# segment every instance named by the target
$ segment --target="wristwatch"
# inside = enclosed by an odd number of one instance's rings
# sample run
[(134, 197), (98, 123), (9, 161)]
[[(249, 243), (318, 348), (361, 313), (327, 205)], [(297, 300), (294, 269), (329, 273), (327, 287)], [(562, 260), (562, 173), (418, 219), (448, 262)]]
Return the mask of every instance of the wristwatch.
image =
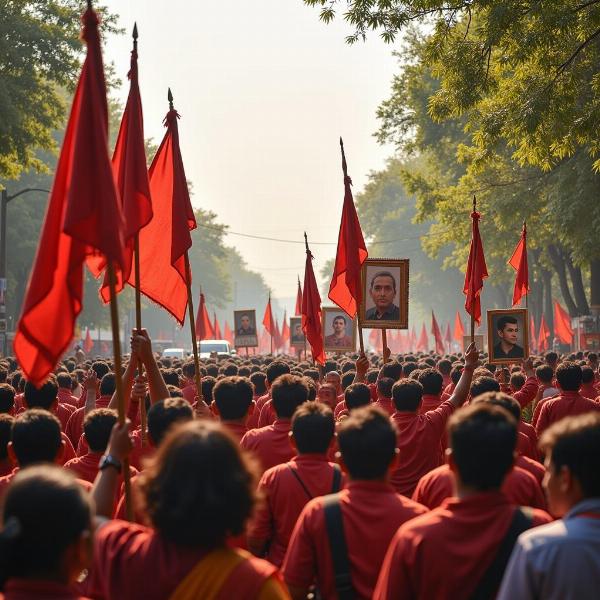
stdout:
[(103, 455), (99, 463), (98, 470), (102, 471), (109, 467), (112, 467), (116, 469), (119, 474), (122, 470), (122, 463), (116, 458), (109, 454), (105, 454), (107, 455)]

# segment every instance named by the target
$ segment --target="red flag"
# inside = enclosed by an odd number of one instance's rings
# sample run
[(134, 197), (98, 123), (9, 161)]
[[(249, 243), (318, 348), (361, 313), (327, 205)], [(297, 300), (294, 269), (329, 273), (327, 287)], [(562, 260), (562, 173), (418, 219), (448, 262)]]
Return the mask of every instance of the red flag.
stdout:
[(362, 299), (361, 282), (361, 266), (368, 256), (367, 250), (354, 204), (351, 188), (352, 182), (347, 173), (347, 167), (342, 140), (340, 137), (345, 193), (337, 249), (335, 265), (328, 297), (353, 319), (356, 315), (357, 309)]
[(260, 338), (259, 343), (259, 353), (266, 354), (270, 353), (270, 348), (271, 342), (269, 333), (263, 328)]
[[(112, 166), (116, 183), (119, 190), (124, 221), (124, 271), (117, 274), (116, 291), (121, 291), (125, 282), (129, 279), (132, 267), (135, 237), (143, 227), (147, 225), (152, 218), (152, 208), (144, 142), (143, 113), (138, 81), (137, 50), (137, 26), (134, 26), (134, 48), (131, 54), (130, 70), (128, 74), (130, 81), (129, 95), (123, 116), (112, 160)], [(100, 291), (101, 296), (105, 303), (109, 302), (110, 296), (108, 277), (106, 275)], [(96, 275), (105, 267), (100, 262)]]
[(110, 347), (108, 343), (104, 341), (102, 341), (100, 345), (101, 354), (106, 356), (110, 354)]
[(83, 348), (86, 353), (90, 353), (93, 348), (93, 340), (92, 340), (89, 328), (86, 328), (86, 334), (85, 339), (83, 344)]
[(308, 246), (306, 234), (305, 235), (306, 258), (303, 295), (302, 300), (302, 328), (307, 340), (311, 347), (312, 356), (314, 360), (324, 366), (325, 360), (325, 356), (323, 344), (321, 316), (321, 300), (313, 269), (312, 262), (313, 257)]
[[(187, 282), (185, 266), (185, 256), (192, 244), (190, 231), (196, 228), (196, 221), (191, 204), (180, 150), (177, 120), (181, 117), (172, 106), (172, 97), (169, 90), (170, 109), (164, 121), (167, 131), (149, 169), (150, 190), (153, 201), (153, 219), (139, 232), (140, 260), (140, 282), (141, 292), (168, 311), (183, 325), (187, 303)], [(133, 269), (127, 283), (135, 285)]]
[(444, 338), (444, 342), (450, 347), (450, 345), (452, 342), (452, 334), (450, 326), (450, 322), (448, 320), (446, 327)]
[(479, 231), (479, 221), (481, 217), (480, 213), (474, 210), (471, 214), (472, 224), (472, 236), (468, 261), (464, 284), (463, 288), (463, 292), (466, 296), (465, 305), (465, 309), (473, 318), (477, 324), (480, 324), (481, 318), (481, 310), (480, 297), (483, 286), (483, 280), (488, 277), (482, 242)]
[(416, 346), (416, 351), (427, 352), (429, 347), (429, 343), (426, 328), (424, 323), (423, 323), (420, 336)]
[(102, 255), (114, 264), (116, 271), (123, 268), (123, 225), (119, 203), (108, 152), (108, 116), (105, 83), (97, 16), (91, 8), (83, 14), (83, 38), (87, 44), (87, 54), (75, 93), (39, 243), (14, 341), (14, 350), (25, 377), (35, 385), (40, 386), (51, 372), (72, 341), (76, 318), (82, 308), (83, 284), (83, 264), (87, 257)]
[(299, 316), (301, 315), (302, 307), (302, 290), (299, 277), (298, 275), (297, 290), (297, 294), (295, 310), (295, 316)]
[(549, 347), (548, 340), (549, 335), (550, 337), (550, 331), (547, 326), (544, 314), (542, 314), (539, 331), (538, 340), (538, 352), (542, 353), (547, 351)]
[(290, 339), (290, 331), (287, 318), (286, 310), (284, 310), (284, 315), (282, 323), (281, 334), (282, 347), (286, 346)]
[(455, 320), (453, 336), (455, 341), (462, 345), (464, 333), (464, 329), (461, 317), (459, 311), (456, 312)]
[(554, 303), (554, 327), (555, 333), (562, 343), (570, 345), (572, 344), (574, 333), (571, 327), (571, 322), (570, 317), (566, 310), (555, 300)]
[(432, 321), (431, 332), (434, 337), (435, 343), (435, 349), (436, 353), (443, 355), (445, 352), (444, 347), (444, 343), (440, 328), (435, 317), (433, 310), (432, 311)]
[(198, 307), (195, 325), (196, 339), (201, 340), (214, 339), (214, 333), (212, 324), (210, 320), (206, 306), (204, 294), (200, 292), (200, 301)]
[[(273, 337), (275, 336), (275, 322), (273, 316), (270, 295), (266, 306), (264, 315), (262, 323), (269, 335)], [(273, 339), (274, 344), (276, 339)]]
[(224, 331), (223, 335), (225, 340), (228, 341), (231, 346), (234, 346), (234, 338), (233, 333), (228, 323), (228, 321), (225, 321), (224, 327)]
[(531, 350), (537, 352), (537, 346), (538, 346), (536, 337), (535, 332), (535, 324), (534, 320), (533, 315), (530, 315), (529, 333), (530, 343), (529, 341)]
[(214, 322), (213, 331), (214, 339), (223, 339), (220, 326), (216, 315), (216, 312), (213, 311)]
[(278, 321), (278, 318), (276, 318), (275, 321), (274, 345), (275, 350), (276, 349), (281, 349), (282, 345), (282, 339)]
[(508, 263), (511, 266), (517, 271), (514, 287), (513, 296), (513, 306), (519, 304), (522, 297), (527, 294), (529, 290), (528, 275), (528, 265), (526, 240), (527, 236), (526, 224), (524, 222), (521, 237)]
[(414, 324), (411, 329), (410, 336), (408, 342), (409, 342), (408, 346), (409, 346), (407, 350), (410, 352), (415, 351), (417, 344), (417, 337), (416, 332)]

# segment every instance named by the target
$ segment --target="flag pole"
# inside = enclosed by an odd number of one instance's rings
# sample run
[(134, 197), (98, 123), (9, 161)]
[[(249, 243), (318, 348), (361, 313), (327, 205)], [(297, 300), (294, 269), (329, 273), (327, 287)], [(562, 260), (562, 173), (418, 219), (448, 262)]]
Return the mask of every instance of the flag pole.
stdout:
[[(113, 261), (107, 260), (107, 272), (109, 281), (110, 299), (110, 308), (112, 332), (114, 361), (115, 389), (117, 398), (118, 418), (118, 423), (122, 426), (125, 422), (125, 400), (123, 391), (121, 349), (116, 288), (116, 280)], [(123, 459), (123, 474), (125, 498), (126, 514), (128, 520), (133, 522), (133, 507), (131, 493), (130, 471), (129, 466), (129, 458)]]
[(383, 355), (383, 363), (386, 364), (387, 360), (386, 356), (387, 342), (387, 333), (386, 328), (382, 329), (382, 335)]
[[(270, 354), (273, 355), (273, 334), (271, 330), (270, 335)], [(269, 291), (268, 304), (268, 305), (270, 309), (271, 316), (272, 318), (272, 313), (271, 298), (270, 293)], [(273, 329), (273, 324), (271, 320), (271, 329)]]
[[(523, 226), (523, 232), (524, 246), (525, 258), (528, 264), (527, 257), (527, 235), (526, 222), (524, 219)], [(525, 299), (525, 308), (528, 309), (529, 288), (528, 273), (527, 274), (527, 279)], [(529, 327), (529, 323), (527, 326)]]
[[(197, 413), (200, 404), (203, 400), (201, 384), (201, 378), (198, 348), (196, 333), (196, 328), (191, 285), (191, 271), (188, 252), (186, 251), (184, 255), (187, 292), (188, 298), (188, 310), (194, 359), (195, 371), (195, 381), (198, 398)], [(172, 102), (172, 96), (169, 101)]]
[[(475, 340), (475, 330), (474, 307), (472, 303), (471, 307), (470, 320), (470, 342), (473, 344)], [(474, 255), (473, 256), (473, 265), (477, 264), (476, 263), (476, 258), (477, 246), (474, 242), (473, 219), (472, 217), (472, 243)], [(471, 270), (471, 290), (474, 290), (475, 270), (473, 267)], [(473, 199), (473, 213), (477, 212), (476, 211), (476, 197), (474, 194)]]

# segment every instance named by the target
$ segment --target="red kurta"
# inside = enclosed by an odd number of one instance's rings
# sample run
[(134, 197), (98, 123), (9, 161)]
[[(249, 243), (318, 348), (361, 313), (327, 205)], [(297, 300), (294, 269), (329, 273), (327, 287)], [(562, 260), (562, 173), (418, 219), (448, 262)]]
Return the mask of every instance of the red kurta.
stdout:
[(559, 396), (544, 403), (541, 410), (536, 426), (536, 431), (539, 436), (552, 424), (568, 416), (574, 416), (600, 410), (600, 405), (592, 400), (585, 398), (576, 392), (563, 391)]
[[(71, 441), (74, 447), (77, 447), (80, 438), (83, 432), (83, 424), (85, 416), (85, 407), (81, 407), (73, 412), (68, 421), (64, 430)], [(112, 395), (103, 395), (96, 399), (95, 408), (107, 408), (110, 402)]]
[(276, 420), (272, 425), (259, 429), (252, 429), (245, 434), (240, 443), (241, 447), (246, 450), (253, 452), (258, 458), (264, 471), (274, 466), (287, 462), (296, 454), (290, 443), (289, 434), (291, 424), (291, 420)]

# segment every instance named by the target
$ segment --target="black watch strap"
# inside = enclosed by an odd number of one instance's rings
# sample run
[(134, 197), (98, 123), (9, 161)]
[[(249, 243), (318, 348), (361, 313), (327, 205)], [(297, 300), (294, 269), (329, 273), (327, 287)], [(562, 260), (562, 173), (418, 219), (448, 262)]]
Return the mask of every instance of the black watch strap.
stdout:
[(119, 474), (122, 470), (122, 463), (116, 458), (109, 454), (105, 454), (107, 455), (103, 455), (99, 463), (99, 467), (98, 467), (100, 471), (104, 470), (107, 468), (112, 467), (116, 469)]

